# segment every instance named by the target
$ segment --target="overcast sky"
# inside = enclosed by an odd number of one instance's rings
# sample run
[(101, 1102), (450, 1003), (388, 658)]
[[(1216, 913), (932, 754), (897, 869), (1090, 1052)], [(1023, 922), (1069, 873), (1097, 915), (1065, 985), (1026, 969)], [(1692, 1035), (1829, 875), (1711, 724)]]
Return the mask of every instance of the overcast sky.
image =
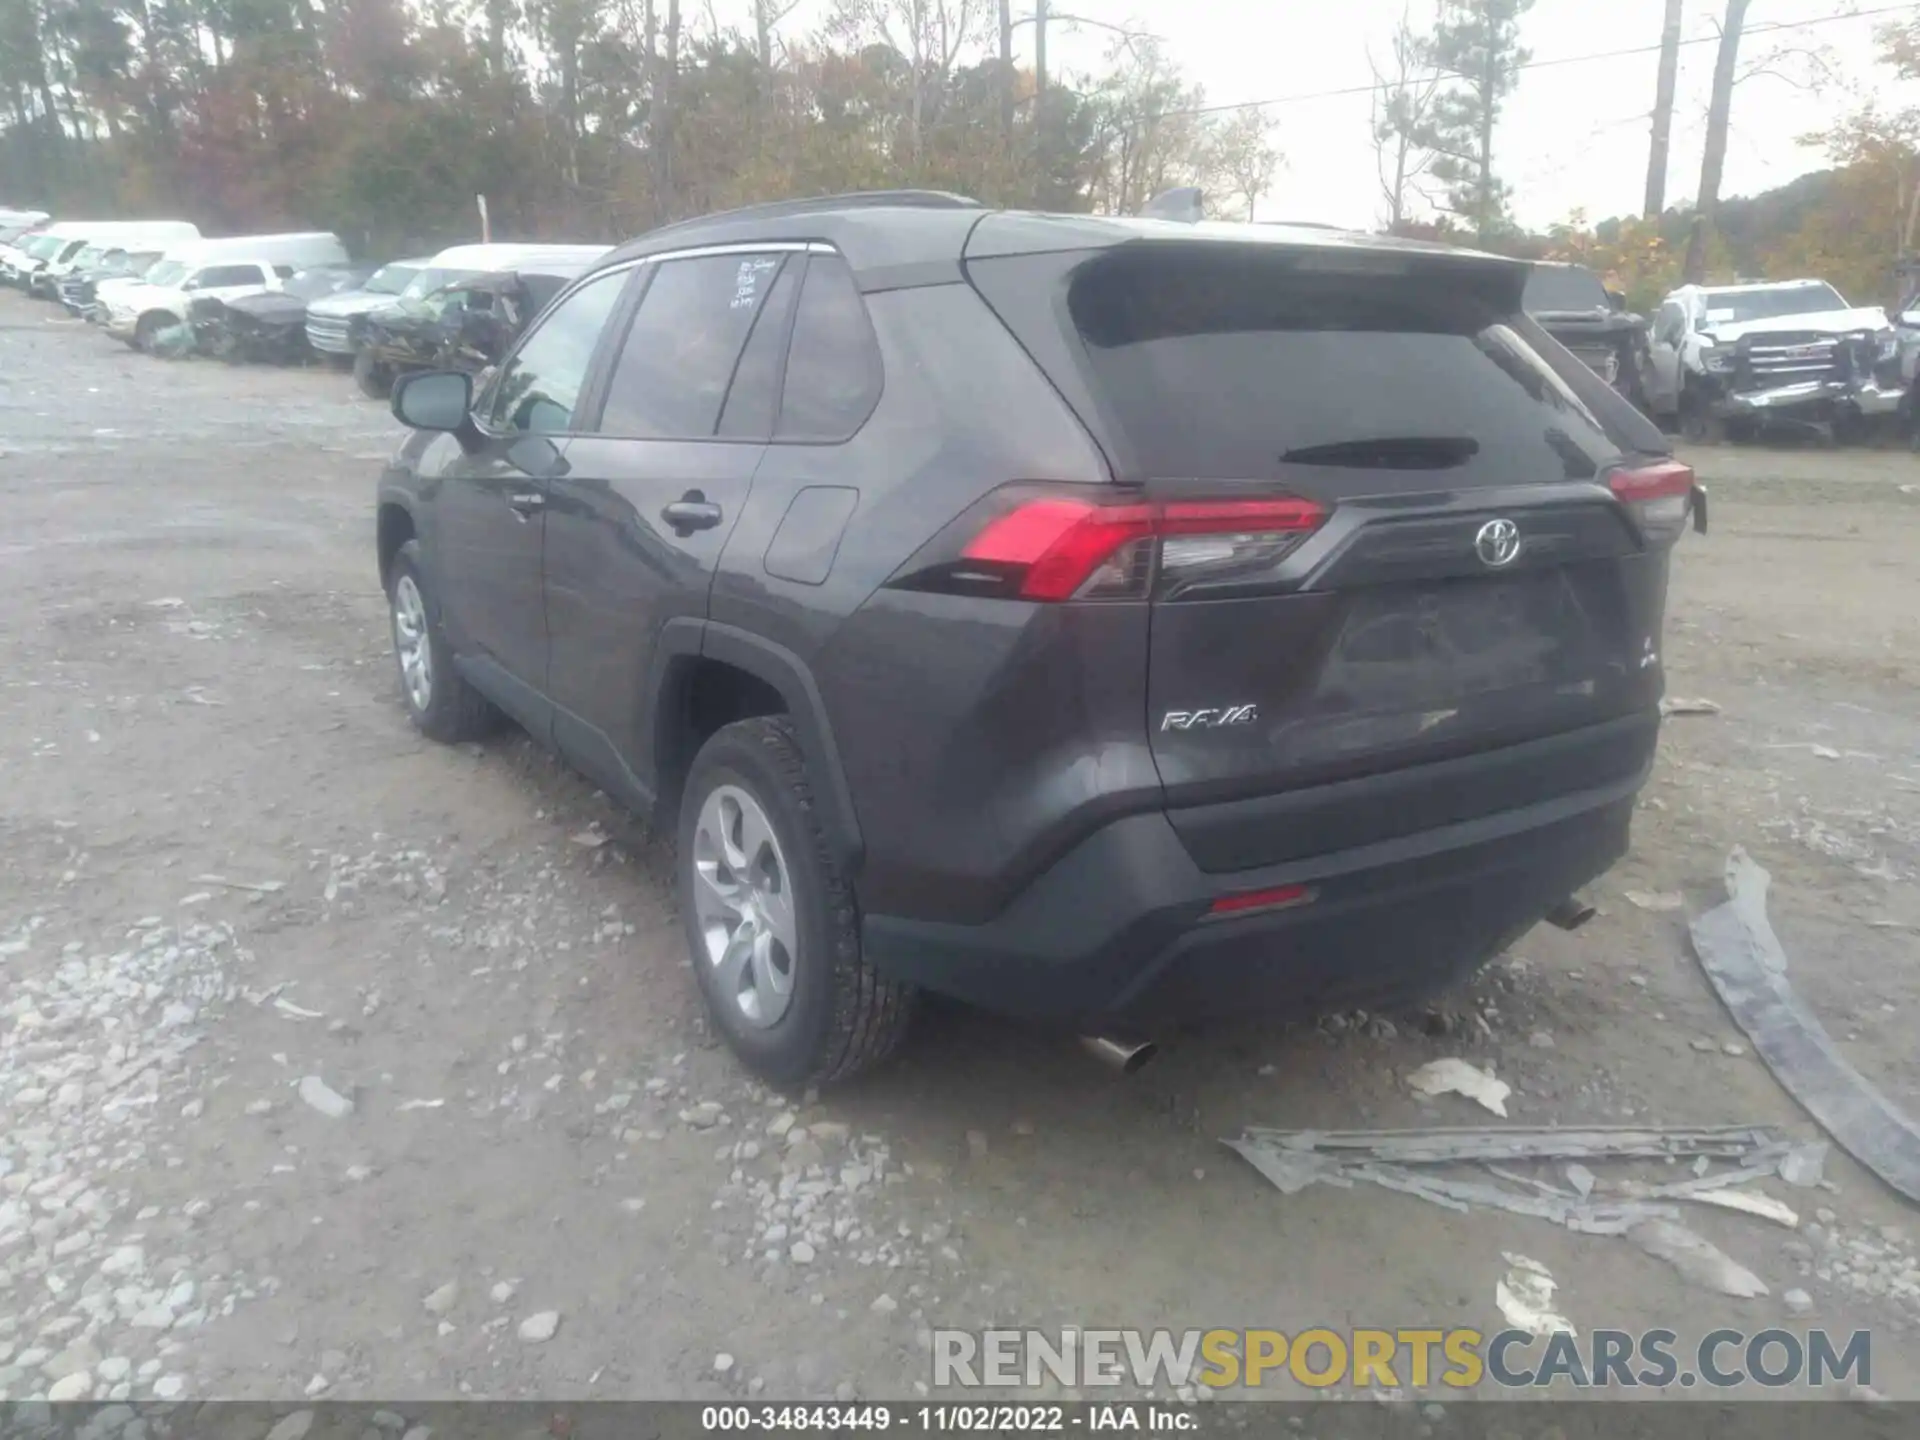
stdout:
[[(1163, 37), (1171, 53), (1217, 104), (1293, 97), (1372, 83), (1367, 47), (1384, 58), (1395, 22), (1410, 6), (1417, 23), (1432, 14), (1433, 0), (1053, 0), (1053, 10), (1139, 28)], [(1527, 227), (1543, 228), (1583, 208), (1590, 220), (1639, 210), (1643, 198), (1657, 55), (1646, 54), (1541, 67), (1523, 74), (1496, 139), (1496, 168), (1513, 188), (1516, 216)], [(1825, 128), (1875, 85), (1887, 95), (1889, 78), (1872, 65), (1872, 31), (1890, 16), (1850, 18), (1767, 34), (1762, 27), (1884, 8), (1892, 0), (1752, 0), (1744, 58), (1758, 60), (1783, 47), (1822, 47), (1838, 80), (1811, 92), (1767, 73), (1748, 78), (1736, 91), (1724, 195), (1755, 194), (1825, 165), (1820, 151), (1797, 144), (1799, 136)], [(1293, 100), (1265, 107), (1286, 160), (1261, 207), (1262, 218), (1295, 218), (1371, 228), (1381, 214), (1366, 95)], [(1659, 44), (1664, 0), (1537, 0), (1521, 31), (1537, 63)], [(1721, 0), (1687, 0), (1683, 38), (1702, 42), (1683, 47), (1668, 191), (1670, 205), (1696, 192)], [(1112, 37), (1098, 30), (1061, 27), (1049, 43), (1052, 69), (1095, 69)], [(788, 25), (804, 31), (832, 0), (806, 0)], [(1022, 62), (1031, 60), (1031, 25), (1016, 31)], [(1791, 59), (1781, 68), (1804, 80), (1805, 61)], [(1016, 14), (1031, 14), (1033, 0), (1015, 0)], [(724, 18), (733, 5), (714, 0)]]

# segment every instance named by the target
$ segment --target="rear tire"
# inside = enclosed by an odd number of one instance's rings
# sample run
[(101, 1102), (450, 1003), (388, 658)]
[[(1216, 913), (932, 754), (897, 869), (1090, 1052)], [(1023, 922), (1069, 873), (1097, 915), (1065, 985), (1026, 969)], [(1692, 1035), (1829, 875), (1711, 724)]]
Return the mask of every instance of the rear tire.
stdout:
[(401, 546), (389, 567), (387, 579), (390, 619), (403, 701), (414, 724), (429, 737), (449, 744), (478, 739), (500, 728), (504, 717), (459, 674), (440, 622), (440, 609), (423, 573), (418, 540), (410, 540)]
[(820, 825), (806, 766), (790, 720), (777, 716), (738, 721), (715, 732), (696, 756), (681, 800), (676, 863), (678, 898), (696, 977), (715, 1027), (746, 1066), (774, 1085), (790, 1089), (845, 1080), (889, 1057), (908, 1033), (916, 992), (881, 977), (862, 954), (858, 913), (851, 887), (832, 856)]
[(352, 367), (353, 377), (361, 392), (370, 398), (385, 399), (390, 395), (393, 379), (390, 369), (376, 360), (370, 350), (363, 348), (355, 353)]

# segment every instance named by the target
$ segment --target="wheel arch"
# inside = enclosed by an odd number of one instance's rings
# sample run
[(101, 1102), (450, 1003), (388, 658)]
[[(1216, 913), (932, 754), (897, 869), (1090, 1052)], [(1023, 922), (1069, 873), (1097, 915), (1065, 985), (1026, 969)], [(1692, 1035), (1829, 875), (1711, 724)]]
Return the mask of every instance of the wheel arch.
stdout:
[(835, 859), (849, 877), (857, 874), (864, 857), (864, 843), (825, 704), (806, 662), (785, 647), (735, 627), (691, 617), (677, 617), (663, 628), (647, 678), (640, 754), (653, 768), (656, 807), (664, 817), (676, 813), (693, 759), (711, 731), (696, 712), (697, 697), (720, 677), (738, 677), (739, 690), (733, 698), (745, 709), (725, 715), (728, 720), (778, 712), (790, 717), (812, 780), (821, 826)]

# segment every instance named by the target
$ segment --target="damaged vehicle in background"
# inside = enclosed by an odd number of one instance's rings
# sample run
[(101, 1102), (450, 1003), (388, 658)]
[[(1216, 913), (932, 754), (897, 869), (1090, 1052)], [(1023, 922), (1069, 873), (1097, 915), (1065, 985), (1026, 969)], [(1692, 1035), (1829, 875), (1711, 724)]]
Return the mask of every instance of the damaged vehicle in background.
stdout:
[(561, 253), (528, 258), (522, 263), (462, 277), (424, 296), (371, 312), (361, 319), (354, 374), (363, 392), (373, 398), (385, 398), (398, 376), (422, 370), (458, 370), (474, 374), (495, 363), (551, 298), (604, 253), (606, 247), (553, 247)]
[(136, 281), (160, 259), (163, 251), (156, 249), (111, 249), (102, 253), (96, 262), (83, 269), (78, 267), (60, 280), (56, 297), (67, 312), (81, 318), (91, 318), (101, 286), (111, 281), (123, 280)]
[(1859, 438), (1870, 425), (1900, 411), (1903, 393), (1899, 337), (1882, 307), (1853, 307), (1826, 281), (1804, 279), (1723, 286), (1686, 286), (1671, 293), (1658, 309), (1649, 346), (1646, 394), (1654, 415), (1677, 421), (1681, 433), (1696, 444), (1751, 437), (1770, 427), (1817, 428), (1836, 441)]
[(356, 350), (355, 323), (360, 317), (396, 302), (431, 264), (431, 256), (392, 261), (374, 272), (360, 287), (310, 301), (306, 311), (305, 328), (307, 343), (313, 352), (332, 361), (351, 364)]
[(235, 362), (296, 364), (312, 357), (307, 338), (307, 314), (311, 301), (359, 289), (375, 271), (370, 266), (321, 266), (297, 272), (278, 288), (262, 288), (237, 294), (195, 298), (188, 310), (198, 353)]
[(1639, 410), (1646, 411), (1643, 376), (1647, 357), (1647, 323), (1644, 317), (1627, 311), (1624, 298), (1608, 290), (1599, 275), (1585, 266), (1559, 262), (1536, 262), (1530, 271), (1523, 298), (1523, 309), (1544, 329)]

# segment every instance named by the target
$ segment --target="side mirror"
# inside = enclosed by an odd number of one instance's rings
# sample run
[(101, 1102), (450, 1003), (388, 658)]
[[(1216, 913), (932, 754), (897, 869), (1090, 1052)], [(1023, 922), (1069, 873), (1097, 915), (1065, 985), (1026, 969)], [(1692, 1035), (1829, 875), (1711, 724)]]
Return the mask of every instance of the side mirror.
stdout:
[(1627, 303), (1626, 296), (1621, 292), (1609, 289), (1606, 294), (1610, 306), (1616, 312), (1624, 313), (1627, 309)]
[(513, 441), (506, 451), (507, 461), (534, 479), (545, 480), (557, 479), (568, 473), (569, 467), (558, 446), (544, 434), (525, 434)]
[(469, 424), (472, 399), (471, 379), (467, 374), (451, 371), (426, 371), (403, 376), (392, 387), (390, 405), (393, 415), (402, 423), (419, 431), (460, 432)]

